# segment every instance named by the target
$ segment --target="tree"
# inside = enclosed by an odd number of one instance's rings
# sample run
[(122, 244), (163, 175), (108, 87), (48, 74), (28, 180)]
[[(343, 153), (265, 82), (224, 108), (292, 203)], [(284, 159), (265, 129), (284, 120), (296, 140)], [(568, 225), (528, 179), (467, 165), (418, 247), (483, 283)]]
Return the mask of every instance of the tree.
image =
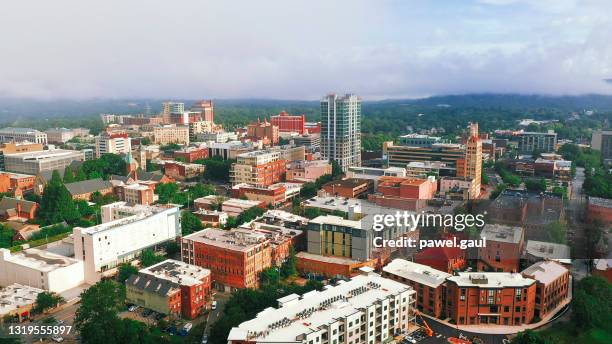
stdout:
[(122, 284), (124, 284), (127, 279), (132, 275), (137, 275), (138, 273), (138, 268), (128, 263), (122, 263), (124, 264), (120, 264), (118, 271), (118, 278), (117, 276), (118, 281)]
[(65, 221), (71, 223), (77, 220), (80, 216), (78, 211), (70, 194), (62, 182), (59, 174), (57, 170), (53, 171), (51, 179), (48, 183), (44, 190), (40, 205), (36, 215), (38, 221), (44, 225), (53, 224)]
[(332, 166), (332, 175), (333, 179), (339, 179), (342, 177), (343, 173), (341, 168), (339, 164), (336, 160), (332, 160), (331, 162)]
[(203, 224), (199, 218), (189, 211), (183, 211), (181, 215), (181, 225), (182, 235), (184, 236), (203, 229)]
[(527, 190), (535, 192), (545, 192), (547, 188), (546, 180), (543, 178), (536, 179), (532, 178), (529, 179), (525, 181), (525, 186)]
[(513, 344), (552, 344), (550, 341), (546, 340), (540, 336), (537, 332), (535, 332), (532, 330), (526, 330), (526, 331), (518, 333), (518, 335), (510, 342)]
[(127, 171), (127, 164), (125, 160), (120, 156), (115, 154), (110, 153), (106, 153), (101, 155), (99, 159), (85, 161), (81, 166), (84, 172), (90, 179), (95, 178), (106, 178), (110, 175), (126, 175)]
[(559, 222), (553, 222), (546, 226), (546, 233), (548, 237), (549, 241), (557, 243), (564, 244), (566, 243), (566, 226), (563, 224)]
[(95, 214), (95, 212), (94, 208), (90, 206), (88, 202), (84, 200), (78, 200), (74, 202), (81, 216), (82, 217), (91, 216)]
[(261, 276), (260, 276), (262, 284), (271, 284), (278, 283), (280, 280), (280, 274), (277, 267), (270, 267), (265, 269), (261, 272)]
[(125, 297), (125, 287), (117, 282), (110, 280), (103, 280), (90, 287), (81, 294), (81, 303), (75, 315), (74, 325), (79, 330), (81, 337), (81, 342), (88, 344), (117, 344), (122, 343), (121, 338), (123, 332), (121, 322), (116, 314), (124, 307)]
[(67, 183), (71, 183), (76, 181), (71, 168), (69, 167), (71, 166), (66, 166), (64, 173), (63, 182), (67, 184)]
[(315, 183), (308, 182), (303, 184), (301, 189), (300, 192), (300, 196), (304, 198), (310, 198), (316, 196), (318, 188), (317, 187)]
[(143, 267), (148, 267), (156, 264), (166, 259), (165, 258), (165, 257), (155, 254), (156, 253), (152, 250), (150, 249), (146, 249), (142, 251), (140, 259), (141, 265)]
[(82, 166), (79, 166), (77, 169), (75, 177), (75, 181), (82, 181), (87, 180), (87, 175), (84, 170)]
[(291, 246), (290, 248), (289, 255), (286, 261), (282, 264), (281, 269), (281, 273), (284, 278), (292, 277), (297, 275), (297, 260), (294, 248)]
[(612, 284), (603, 278), (598, 276), (589, 276), (579, 281), (576, 287), (576, 292), (572, 301), (572, 319), (576, 326), (584, 331), (591, 328), (600, 328), (612, 333)]
[(37, 295), (36, 302), (34, 309), (37, 313), (42, 313), (49, 309), (55, 308), (59, 304), (64, 301), (63, 297), (54, 293), (49, 292), (45, 291)]
[(313, 219), (321, 215), (321, 211), (317, 208), (306, 208), (304, 214), (304, 216), (310, 219)]
[(179, 244), (175, 241), (171, 241), (167, 243), (166, 243), (165, 247), (166, 255), (170, 257), (172, 257), (180, 253), (181, 248)]

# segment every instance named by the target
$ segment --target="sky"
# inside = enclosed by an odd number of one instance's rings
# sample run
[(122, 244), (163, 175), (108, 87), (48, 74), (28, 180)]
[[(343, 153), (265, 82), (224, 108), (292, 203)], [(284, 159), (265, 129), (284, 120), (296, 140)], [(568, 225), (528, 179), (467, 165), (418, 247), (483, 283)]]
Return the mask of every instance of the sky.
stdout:
[(162, 99), (229, 98), (316, 99), (329, 92), (355, 93), (366, 99), (415, 98), (437, 95), (477, 93), (504, 93), (570, 95), (591, 93), (612, 94), (612, 84), (604, 80), (612, 78), (612, 12), (609, 0), (437, 0), (373, 1), (310, 0), (299, 1), (115, 0), (93, 1), (71, 0), (37, 1), (3, 1), (0, 5), (0, 97), (63, 98), (158, 98)]

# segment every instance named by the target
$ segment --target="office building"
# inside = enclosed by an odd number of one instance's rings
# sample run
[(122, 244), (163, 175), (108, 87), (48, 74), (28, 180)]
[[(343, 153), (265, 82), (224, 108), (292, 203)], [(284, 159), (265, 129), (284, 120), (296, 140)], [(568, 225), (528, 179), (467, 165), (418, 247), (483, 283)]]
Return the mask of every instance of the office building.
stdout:
[(84, 282), (84, 269), (83, 262), (78, 260), (34, 248), (30, 248), (20, 252), (12, 253), (7, 249), (0, 248), (0, 286), (6, 286), (16, 283), (52, 292), (60, 293), (67, 290), (77, 287)]
[(214, 121), (214, 104), (212, 100), (202, 100), (194, 103), (191, 107), (190, 111), (193, 112), (199, 113), (202, 121), (213, 123)]
[(595, 130), (592, 135), (591, 148), (595, 150), (600, 151), (604, 160), (608, 160), (612, 159), (612, 130)]
[(189, 138), (189, 127), (184, 125), (174, 125), (169, 125), (159, 126), (154, 128), (154, 143), (161, 145), (167, 145), (172, 143), (179, 144), (188, 145), (190, 141)]
[(550, 130), (546, 133), (534, 132), (522, 132), (517, 135), (518, 140), (518, 147), (519, 153), (524, 154), (532, 154), (533, 152), (546, 153), (550, 153), (555, 152), (556, 148), (557, 140), (557, 135), (554, 131)]
[(22, 142), (28, 142), (37, 143), (45, 145), (47, 144), (47, 134), (43, 132), (34, 129), (28, 128), (23, 128), (8, 127), (0, 129), (0, 143), (13, 142), (13, 143)]
[(254, 141), (262, 141), (264, 145), (269, 146), (278, 144), (279, 140), (279, 127), (270, 123), (265, 118), (263, 123), (258, 119), (257, 123), (252, 123), (247, 126), (246, 138), (250, 139)]
[(568, 300), (570, 285), (570, 274), (568, 269), (559, 263), (554, 261), (540, 261), (530, 266), (520, 273), (525, 277), (534, 279), (537, 286), (535, 300), (535, 308), (534, 317), (541, 319), (557, 311), (559, 306)]
[(488, 273), (478, 272), (460, 272), (456, 275), (447, 278), (446, 313), (446, 317), (450, 318), (453, 323), (459, 325), (482, 325), (487, 324), (516, 326), (531, 323), (534, 318), (536, 291), (536, 281), (530, 278), (525, 278), (518, 273), (508, 273), (492, 272)]
[(209, 269), (212, 273), (212, 279), (215, 287), (222, 290), (230, 291), (245, 288), (258, 288), (260, 280), (260, 274), (263, 270), (272, 266), (272, 255), (270, 243), (265, 234), (245, 229), (236, 229), (228, 231), (210, 228), (183, 237), (181, 243), (181, 256), (183, 262)]
[(171, 115), (176, 114), (181, 114), (181, 115), (185, 112), (185, 108), (184, 103), (180, 102), (163, 102), (162, 105), (162, 110), (161, 115), (163, 119), (164, 123), (169, 124)]
[(479, 136), (478, 123), (470, 123), (469, 128), (469, 135), (465, 144), (465, 158), (457, 161), (457, 177), (461, 177), (471, 182), (471, 188), (470, 193), (478, 197), (480, 193), (482, 169), (482, 142)]
[(35, 175), (45, 171), (59, 170), (64, 171), (66, 167), (70, 165), (75, 161), (84, 161), (84, 155), (82, 151), (56, 149), (54, 150), (48, 150), (4, 155), (5, 161), (5, 167), (7, 171)]
[(383, 154), (386, 158), (389, 166), (404, 168), (409, 164), (413, 162), (439, 162), (445, 164), (447, 170), (452, 171), (452, 176), (456, 175), (456, 171), (458, 160), (465, 159), (466, 151), (464, 145), (447, 143), (437, 143), (427, 147), (417, 147), (396, 145), (392, 142), (385, 142), (383, 145)]
[(278, 307), (266, 309), (257, 314), (255, 318), (245, 322), (232, 329), (227, 339), (229, 344), (255, 343), (265, 344), (270, 343), (304, 343), (367, 344), (391, 342), (396, 334), (408, 330), (410, 325), (414, 326), (414, 305), (415, 291), (403, 284), (369, 273), (370, 274), (357, 276), (346, 282), (333, 286), (327, 286), (323, 291), (312, 291), (301, 296), (293, 294), (278, 299)]
[(102, 154), (110, 153), (119, 155), (124, 154), (131, 152), (131, 139), (129, 138), (127, 133), (115, 133), (103, 132), (95, 139), (95, 143), (96, 155), (99, 158)]
[(422, 312), (440, 318), (444, 313), (445, 291), (446, 293), (445, 284), (446, 278), (451, 277), (451, 274), (437, 270), (428, 266), (401, 259), (395, 259), (383, 268), (382, 276), (402, 283), (410, 286), (416, 293), (416, 307)]
[(289, 115), (287, 112), (283, 111), (276, 115), (270, 117), (270, 121), (273, 126), (277, 126), (280, 133), (297, 133), (301, 135), (305, 134), (305, 115)]
[(310, 152), (316, 152), (320, 151), (321, 145), (321, 139), (320, 134), (306, 134), (298, 136), (293, 136), (289, 139), (291, 140), (295, 146), (302, 146), (306, 148)]
[(427, 135), (417, 134), (409, 134), (407, 135), (403, 135), (399, 137), (399, 141), (400, 145), (404, 146), (417, 147), (430, 147), (434, 144), (439, 143), (448, 143), (448, 140), (444, 140), (440, 137), (436, 137)]
[(131, 275), (126, 281), (126, 302), (153, 310), (159, 313), (176, 317), (181, 316), (188, 319), (194, 319), (206, 309), (206, 300), (211, 291), (211, 274), (210, 270), (178, 261), (169, 259), (139, 271), (137, 275)]
[(406, 171), (404, 168), (394, 167), (382, 168), (350, 166), (345, 174), (347, 178), (352, 178), (367, 179), (372, 180), (375, 188), (376, 188), (381, 177), (387, 176), (396, 177), (406, 177)]
[(115, 202), (102, 207), (102, 224), (87, 228), (75, 227), (73, 232), (75, 251), (75, 257), (83, 262), (85, 266), (85, 280), (89, 283), (95, 283), (103, 277), (114, 274), (119, 264), (133, 260), (144, 250), (174, 239), (181, 234), (179, 208), (174, 206), (159, 206), (129, 205), (124, 202)]
[(339, 96), (335, 94), (331, 94), (321, 99), (321, 154), (324, 159), (337, 161), (343, 172), (346, 172), (350, 166), (361, 166), (361, 100), (357, 96), (350, 94), (343, 96)]
[(8, 142), (6, 143), (0, 143), (0, 170), (5, 170), (5, 154), (10, 154), (30, 152), (43, 151), (44, 145), (40, 143), (30, 143), (26, 142), (16, 143)]

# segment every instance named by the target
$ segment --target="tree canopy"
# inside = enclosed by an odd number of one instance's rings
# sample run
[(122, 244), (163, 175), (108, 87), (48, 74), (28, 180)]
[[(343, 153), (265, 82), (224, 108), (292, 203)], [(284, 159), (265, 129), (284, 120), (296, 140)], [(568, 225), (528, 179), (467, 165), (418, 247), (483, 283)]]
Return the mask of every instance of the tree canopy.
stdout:
[(39, 222), (44, 225), (59, 223), (65, 221), (69, 223), (75, 222), (80, 216), (78, 211), (70, 194), (64, 185), (57, 170), (54, 171), (50, 180), (44, 189), (44, 191), (39, 208), (36, 214), (36, 217)]

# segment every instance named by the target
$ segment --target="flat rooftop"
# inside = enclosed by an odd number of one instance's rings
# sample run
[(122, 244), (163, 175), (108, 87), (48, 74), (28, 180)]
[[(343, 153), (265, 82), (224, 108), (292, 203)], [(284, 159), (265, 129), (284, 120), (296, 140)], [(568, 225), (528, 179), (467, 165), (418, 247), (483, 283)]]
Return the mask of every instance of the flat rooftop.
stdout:
[(548, 284), (554, 281), (569, 271), (559, 263), (553, 261), (547, 260), (549, 261), (541, 261), (534, 264), (522, 271), (523, 275), (530, 277), (544, 284)]
[(143, 220), (144, 219), (172, 208), (176, 208), (176, 206), (158, 206), (135, 204), (130, 205), (125, 202), (117, 202), (102, 207), (110, 207), (114, 211), (121, 211), (122, 213), (133, 214), (133, 215), (121, 218), (90, 227), (82, 228), (81, 233), (84, 234), (93, 234), (113, 229)]
[(0, 288), (0, 316), (16, 310), (18, 308), (34, 304), (38, 294), (44, 292), (44, 290), (19, 284), (12, 284), (4, 288)]
[(332, 256), (326, 256), (315, 254), (309, 253), (305, 251), (296, 253), (296, 257), (328, 263), (340, 265), (354, 265), (362, 263), (362, 262), (348, 258), (344, 257)]
[(241, 229), (223, 230), (211, 228), (207, 228), (184, 237), (182, 238), (189, 240), (213, 246), (224, 248), (229, 250), (246, 252), (259, 245), (267, 240), (265, 234), (256, 232), (246, 229)]
[(383, 268), (384, 271), (394, 275), (434, 288), (438, 287), (445, 282), (446, 278), (451, 277), (452, 275), (428, 266), (401, 259), (395, 259)]
[(247, 321), (232, 329), (228, 337), (228, 341), (237, 340), (248, 340), (254, 342), (265, 339), (265, 343), (296, 343), (298, 336), (318, 331), (323, 326), (355, 313), (362, 312), (364, 308), (380, 300), (412, 289), (407, 286), (389, 279), (383, 278), (376, 274), (357, 276), (348, 281), (326, 289), (322, 291), (313, 291), (300, 296), (293, 294), (278, 300), (281, 305), (279, 308), (268, 308), (257, 314), (254, 319)]
[(0, 249), (0, 254), (5, 254), (6, 261), (42, 272), (48, 272), (75, 264), (79, 263), (78, 260), (38, 249), (34, 248), (30, 248), (20, 252), (12, 254), (7, 249)]
[(486, 224), (482, 230), (480, 234), (481, 238), (486, 238), (487, 240), (501, 242), (512, 243), (516, 244), (519, 243), (522, 237), (523, 229), (522, 227), (502, 225), (498, 224)]
[(571, 249), (568, 245), (546, 242), (541, 241), (529, 240), (526, 245), (525, 250), (528, 254), (544, 259), (558, 259), (563, 260), (571, 258)]
[(612, 199), (607, 199), (596, 197), (589, 197), (589, 204), (608, 208), (612, 208)]
[(460, 287), (497, 288), (515, 287), (515, 288), (528, 286), (536, 282), (535, 280), (528, 278), (524, 278), (521, 274), (517, 273), (493, 272), (459, 272), (458, 275), (447, 278), (447, 280), (455, 283)]
[(339, 216), (329, 215), (323, 215), (315, 218), (310, 221), (310, 223), (315, 224), (329, 224), (339, 226), (354, 228), (361, 228), (361, 221), (347, 220)]
[(166, 280), (181, 285), (193, 285), (200, 284), (202, 279), (211, 274), (210, 270), (204, 268), (179, 261), (170, 259), (168, 259), (159, 263), (139, 271), (139, 273), (154, 276), (159, 279)]
[(84, 155), (81, 151), (70, 150), (58, 149), (52, 150), (46, 150), (40, 151), (28, 152), (9, 154), (5, 155), (8, 157), (15, 157), (20, 158), (23, 160), (38, 160), (56, 158), (60, 158), (73, 155)]

